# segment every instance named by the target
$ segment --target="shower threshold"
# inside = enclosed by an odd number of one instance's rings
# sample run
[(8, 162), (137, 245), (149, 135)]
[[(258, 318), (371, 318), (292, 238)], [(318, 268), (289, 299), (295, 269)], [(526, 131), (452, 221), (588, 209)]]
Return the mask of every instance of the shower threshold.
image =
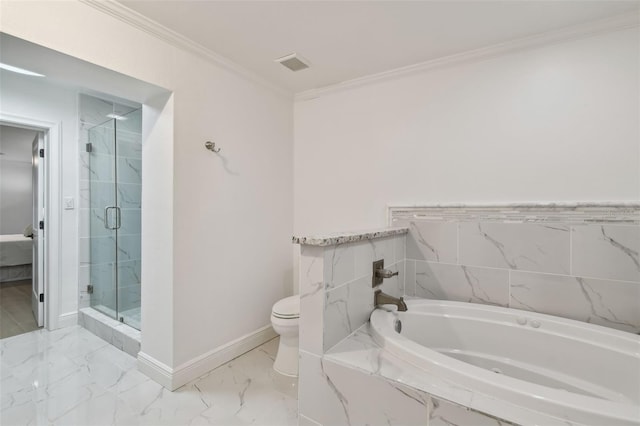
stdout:
[[(140, 350), (141, 338), (141, 332), (133, 327), (118, 321), (101, 312), (90, 307), (80, 309), (78, 324), (117, 348), (135, 357)], [(140, 316), (140, 308), (134, 308), (132, 314), (128, 318), (136, 317), (139, 322)]]

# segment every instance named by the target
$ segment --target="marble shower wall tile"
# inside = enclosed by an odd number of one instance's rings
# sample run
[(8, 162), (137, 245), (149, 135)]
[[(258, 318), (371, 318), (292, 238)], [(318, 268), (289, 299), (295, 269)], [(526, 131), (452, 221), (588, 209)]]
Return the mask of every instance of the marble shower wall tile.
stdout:
[(554, 315), (614, 328), (634, 333), (640, 332), (640, 284), (633, 282), (616, 281), (577, 277), (512, 271), (511, 276), (510, 307)]
[(363, 277), (326, 293), (324, 307), (324, 319), (323, 348), (326, 353), (329, 349), (368, 321), (370, 315), (374, 308), (373, 301), (373, 289), (371, 285), (371, 279), (367, 277)]
[(432, 396), (430, 401), (428, 426), (433, 426), (470, 425), (477, 426), (516, 426), (512, 423), (462, 406)]
[(415, 296), (431, 299), (448, 300), (487, 304), (503, 306), (509, 306), (509, 271), (504, 269), (495, 269), (415, 261)]
[(117, 178), (119, 183), (128, 183), (141, 184), (142, 180), (142, 167), (141, 160), (137, 159), (129, 158), (124, 158), (119, 156), (117, 160)]
[(300, 349), (320, 356), (323, 352), (323, 332), (324, 310), (324, 299), (325, 295), (324, 286), (324, 270), (325, 248), (316, 246), (301, 246), (301, 253), (299, 269), (300, 318), (299, 319), (299, 345)]
[(579, 276), (640, 282), (640, 226), (611, 225), (603, 224), (597, 225), (587, 225), (573, 226), (571, 230), (572, 234), (572, 274)]
[(409, 228), (406, 245), (406, 255), (407, 259), (422, 260), (449, 263), (457, 263), (458, 259), (457, 253), (458, 247), (458, 224), (454, 222), (444, 222), (417, 220), (413, 220), (406, 223), (401, 222), (399, 226), (408, 226)]
[(570, 229), (566, 225), (547, 223), (542, 224), (522, 223), (463, 222), (459, 223), (459, 263), (464, 265), (489, 267), (540, 272), (567, 274), (570, 272)]
[(373, 376), (309, 354), (301, 353), (301, 377), (299, 399), (299, 413), (304, 416), (324, 425), (338, 426), (343, 425), (387, 425), (391, 424), (406, 425), (427, 424), (429, 398), (427, 394), (397, 383), (390, 382), (380, 377)]
[(141, 185), (135, 184), (119, 183), (117, 186), (118, 200), (119, 206), (123, 209), (131, 208), (134, 209), (141, 209)]

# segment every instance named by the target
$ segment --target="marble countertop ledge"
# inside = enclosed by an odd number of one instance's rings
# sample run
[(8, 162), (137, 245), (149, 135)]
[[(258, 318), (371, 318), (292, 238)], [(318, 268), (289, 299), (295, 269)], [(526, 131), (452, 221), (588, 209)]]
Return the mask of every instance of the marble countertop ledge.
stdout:
[(403, 234), (405, 234), (409, 231), (407, 227), (388, 227), (372, 230), (343, 232), (308, 236), (293, 236), (292, 241), (295, 244), (315, 246), (326, 246), (370, 240)]

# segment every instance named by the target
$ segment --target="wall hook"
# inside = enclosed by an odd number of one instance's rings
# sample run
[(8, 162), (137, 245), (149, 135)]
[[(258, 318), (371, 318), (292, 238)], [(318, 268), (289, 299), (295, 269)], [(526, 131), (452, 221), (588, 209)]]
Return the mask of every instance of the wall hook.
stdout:
[(207, 141), (205, 144), (205, 148), (215, 153), (216, 153), (220, 152), (221, 148), (216, 148), (216, 144), (215, 142)]

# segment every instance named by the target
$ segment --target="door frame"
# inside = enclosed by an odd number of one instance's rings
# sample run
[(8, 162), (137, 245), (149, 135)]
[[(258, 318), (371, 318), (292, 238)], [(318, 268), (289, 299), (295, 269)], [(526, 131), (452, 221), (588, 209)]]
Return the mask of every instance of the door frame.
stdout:
[(45, 209), (44, 216), (46, 237), (43, 249), (43, 257), (40, 261), (44, 266), (43, 286), (44, 290), (44, 328), (52, 330), (60, 327), (59, 320), (59, 294), (61, 274), (61, 231), (62, 227), (61, 192), (61, 139), (62, 123), (46, 121), (33, 117), (21, 116), (8, 113), (0, 112), (0, 124), (39, 131), (44, 133), (44, 147), (45, 151), (44, 162), (45, 171), (43, 184)]

